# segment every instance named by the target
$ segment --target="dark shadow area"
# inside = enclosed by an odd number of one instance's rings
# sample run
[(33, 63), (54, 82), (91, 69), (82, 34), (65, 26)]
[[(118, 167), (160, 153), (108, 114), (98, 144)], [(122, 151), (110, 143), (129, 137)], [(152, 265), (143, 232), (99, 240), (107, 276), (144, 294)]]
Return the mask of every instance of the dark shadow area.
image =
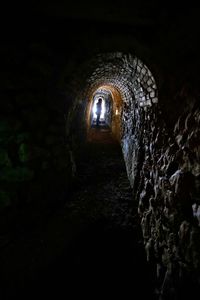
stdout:
[[(177, 252), (180, 264), (169, 281), (165, 280), (165, 300), (175, 294), (181, 300), (199, 292), (199, 230), (198, 219), (194, 221), (191, 201), (195, 201), (198, 210), (199, 204), (199, 160), (199, 80), (199, 10), (191, 5), (163, 3), (157, 0), (144, 0), (129, 4), (119, 2), (91, 7), (87, 0), (80, 6), (74, 2), (71, 8), (67, 0), (63, 6), (48, 4), (7, 4), (6, 11), (2, 8), (0, 14), (1, 39), (0, 56), (0, 248), (0, 299), (6, 299), (56, 298), (80, 299), (80, 295), (85, 298), (114, 298), (158, 299), (156, 288), (163, 283), (166, 266), (170, 266), (174, 259), (177, 267)], [(125, 149), (131, 148), (128, 156), (131, 176), (137, 170), (135, 181), (144, 204), (143, 212), (138, 216), (138, 202), (134, 202), (134, 196), (127, 177), (127, 173), (118, 139), (113, 137), (112, 118), (111, 114), (106, 117), (105, 123), (100, 120), (99, 125), (89, 122), (90, 133), (86, 144), (85, 99), (79, 98), (92, 71), (98, 71), (98, 60), (92, 59), (96, 54), (105, 56), (111, 52), (117, 54), (121, 52), (141, 59), (152, 71), (158, 88), (159, 110), (152, 114), (155, 121), (138, 107), (133, 108), (132, 98), (127, 94), (131, 104), (122, 108), (129, 113), (123, 117), (129, 133)], [(156, 261), (148, 264), (141, 229), (141, 215), (149, 209), (154, 209), (148, 197), (153, 195), (157, 189), (158, 216), (162, 215), (161, 225), (158, 231), (162, 249), (153, 249), (154, 255), (160, 254), (159, 263), (164, 262), (160, 282), (156, 281)], [(176, 179), (169, 189), (166, 181), (180, 168), (185, 158), (186, 166), (195, 173), (195, 200), (190, 198), (190, 192), (183, 183), (179, 200), (175, 199), (171, 208), (175, 213), (175, 221), (171, 226), (171, 214), (163, 216), (163, 212), (168, 214), (167, 200), (171, 201), (171, 190), (175, 190)], [(128, 75), (129, 88), (133, 91), (132, 79), (136, 72), (129, 60), (124, 59), (124, 81)], [(107, 78), (112, 77), (114, 65), (105, 59), (106, 71)], [(175, 256), (168, 252), (171, 241), (167, 231), (175, 235), (172, 245)], [(179, 225), (186, 225), (187, 231), (180, 236)], [(137, 151), (139, 164), (135, 166), (136, 158), (133, 154), (133, 145)], [(155, 177), (150, 186), (144, 182), (150, 179), (150, 173)], [(157, 214), (149, 229), (155, 230)], [(116, 132), (121, 131), (121, 123), (117, 122)], [(120, 59), (116, 58), (116, 66), (121, 65)], [(173, 140), (168, 139), (168, 128)], [(163, 174), (163, 185), (159, 181)], [(135, 128), (139, 134), (134, 136)], [(185, 273), (183, 268), (187, 259)], [(184, 211), (179, 210), (182, 206), (182, 199)], [(167, 172), (163, 173), (168, 163)], [(175, 281), (180, 276), (180, 283)], [(164, 120), (168, 126), (163, 126)]]
[(62, 209), (55, 211), (53, 216), (38, 228), (34, 227), (34, 231), (28, 230), (28, 236), (16, 238), (13, 245), (7, 247), (5, 255), (3, 278), (0, 280), (3, 285), (1, 290), (4, 294), (2, 299), (7, 299), (14, 296), (24, 297), (29, 295), (29, 299), (38, 295), (60, 297), (67, 294), (70, 300), (81, 295), (92, 299), (102, 297), (116, 297), (120, 294), (125, 299), (136, 293), (143, 297), (155, 299), (155, 288), (154, 275), (146, 259), (139, 222), (137, 215), (137, 206), (133, 204), (132, 194), (126, 174), (124, 163), (119, 145), (105, 143), (97, 144), (93, 143), (87, 145), (81, 156), (78, 165), (78, 180), (71, 198)]
[[(106, 221), (101, 220), (101, 222), (93, 224), (79, 236), (77, 236), (68, 250), (51, 265), (46, 270), (41, 272), (34, 282), (34, 287), (41, 291), (43, 295), (61, 295), (69, 291), (73, 298), (81, 295), (92, 299), (102, 297), (115, 297), (120, 296), (127, 300), (133, 294), (141, 295), (139, 297), (147, 297), (150, 299), (156, 299), (154, 292), (154, 282), (150, 268), (145, 261), (145, 254), (142, 244), (138, 245), (132, 231), (125, 230), (118, 228), (106, 228)], [(145, 289), (143, 288), (145, 283)]]

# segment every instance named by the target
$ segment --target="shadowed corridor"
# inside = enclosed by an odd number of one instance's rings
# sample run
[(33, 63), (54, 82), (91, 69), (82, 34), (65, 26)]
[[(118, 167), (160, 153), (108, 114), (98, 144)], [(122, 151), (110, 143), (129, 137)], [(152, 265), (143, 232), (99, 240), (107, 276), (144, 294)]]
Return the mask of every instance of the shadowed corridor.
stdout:
[[(74, 2), (39, 4), (29, 2), (22, 6), (18, 3), (2, 10), (2, 41), (0, 49), (0, 93), (1, 97), (0, 106), (0, 299), (60, 298), (104, 298), (174, 300), (190, 299), (192, 295), (200, 293), (200, 103), (199, 75), (200, 65), (198, 39), (200, 29), (198, 11), (195, 6), (173, 4), (169, 2), (164, 5), (157, 1), (142, 0), (129, 3), (103, 3), (98, 7), (86, 1), (80, 4)], [(99, 116), (97, 104), (102, 99), (101, 113)]]
[[(6, 261), (4, 270), (8, 275), (9, 281), (4, 284), (6, 297), (30, 295), (29, 297), (40, 295), (47, 296), (60, 296), (71, 291), (70, 300), (79, 295), (93, 299), (100, 297), (117, 297), (120, 293), (125, 300), (133, 291), (143, 297), (147, 296), (151, 299), (155, 299), (154, 291), (155, 288), (148, 264), (147, 264), (137, 212), (137, 205), (132, 203), (132, 192), (127, 177), (120, 147), (112, 138), (109, 131), (105, 132), (98, 131), (98, 142), (87, 143), (78, 164), (79, 177), (70, 200), (48, 220), (47, 224), (43, 224), (29, 235), (29, 240), (18, 241), (5, 253), (4, 262)], [(8, 261), (15, 263), (24, 260), (19, 272), (18, 265), (9, 265)], [(27, 247), (31, 250), (26, 258), (22, 257)], [(43, 260), (43, 268), (39, 265)], [(144, 282), (146, 289), (142, 289)], [(17, 272), (18, 276), (14, 277)]]

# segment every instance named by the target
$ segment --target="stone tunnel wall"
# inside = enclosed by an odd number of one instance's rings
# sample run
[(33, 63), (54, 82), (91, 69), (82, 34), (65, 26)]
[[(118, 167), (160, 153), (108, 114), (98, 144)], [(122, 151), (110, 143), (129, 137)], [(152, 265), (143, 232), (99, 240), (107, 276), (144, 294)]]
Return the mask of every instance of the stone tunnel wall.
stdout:
[[(167, 126), (169, 120), (159, 106), (155, 82), (150, 72), (146, 67), (146, 78), (145, 75), (145, 67), (141, 66), (134, 75), (132, 89), (132, 97), (124, 98), (124, 108), (122, 118), (122, 148), (127, 168), (127, 172), (130, 182), (134, 189), (135, 197), (138, 202), (138, 212), (141, 218), (141, 226), (148, 260), (156, 267), (157, 284), (164, 299), (171, 297), (183, 297), (185, 291), (199, 289), (200, 269), (200, 207), (200, 132), (199, 128), (200, 114), (198, 101), (186, 86), (187, 95), (183, 86), (180, 95), (175, 98), (175, 104), (180, 106), (179, 110), (181, 113), (173, 128)], [(189, 100), (189, 103), (183, 107)]]
[[(141, 226), (148, 260), (156, 270), (156, 282), (163, 298), (183, 296), (187, 289), (196, 289), (198, 285), (200, 264), (200, 232), (199, 228), (200, 220), (200, 201), (199, 197), (200, 163), (199, 159), (200, 135), (199, 128), (200, 116), (198, 99), (191, 100), (191, 95), (183, 95), (191, 101), (183, 108), (181, 104), (181, 93), (179, 99), (179, 103), (174, 99), (175, 106), (180, 105), (181, 116), (177, 119), (177, 110), (170, 118), (174, 127), (168, 126), (169, 120), (168, 115), (160, 108), (167, 107), (166, 103), (159, 104), (156, 86), (153, 76), (146, 66), (139, 60), (130, 56), (118, 54), (109, 56), (105, 60), (101, 57), (97, 68), (92, 74), (89, 81), (90, 86), (93, 82), (97, 85), (109, 83), (119, 90), (124, 101), (122, 118), (121, 139), (122, 150), (126, 165), (128, 177), (135, 193), (134, 197), (138, 202), (138, 212), (141, 218)], [(115, 68), (111, 62), (116, 62)], [(187, 102), (184, 98), (182, 104)], [(165, 96), (161, 100), (166, 101)]]
[(142, 160), (143, 152), (141, 141), (142, 136), (145, 132), (144, 123), (145, 117), (145, 113), (147, 110), (151, 110), (153, 116), (153, 111), (156, 111), (158, 100), (157, 93), (157, 89), (155, 81), (149, 69), (136, 57), (131, 63), (129, 61), (129, 68), (132, 68), (131, 74), (128, 78), (129, 81), (128, 85), (131, 92), (131, 97), (129, 96), (124, 98), (124, 103), (122, 119), (122, 134), (121, 139), (123, 155), (126, 163), (127, 173), (132, 187), (136, 190), (137, 186), (137, 181), (139, 177), (138, 170)]
[(174, 296), (175, 291), (179, 293), (188, 286), (192, 289), (197, 288), (199, 278), (200, 262), (200, 248), (199, 207), (200, 199), (199, 195), (200, 177), (200, 160), (199, 162), (200, 133), (199, 129), (200, 113), (199, 109), (194, 107), (191, 111), (179, 118), (174, 128), (173, 134), (169, 135), (161, 117), (154, 119), (151, 112), (145, 114), (145, 120), (143, 124), (142, 146), (144, 152), (142, 164), (139, 167), (139, 185), (137, 191), (137, 198), (139, 202), (138, 211), (141, 217), (141, 223), (145, 247), (147, 254), (147, 259), (157, 265), (157, 277), (162, 292), (165, 298)]
[(138, 212), (141, 218), (141, 226), (148, 260), (156, 267), (157, 278), (156, 280), (164, 299), (169, 299), (169, 297), (183, 297), (184, 293), (191, 289), (196, 291), (199, 289), (200, 267), (200, 210), (199, 206), (200, 202), (200, 132), (199, 128), (200, 116), (198, 101), (193, 99), (176, 122), (173, 130), (167, 126), (166, 117), (161, 112), (158, 105), (150, 106), (146, 106), (145, 110), (139, 104), (137, 100), (133, 102), (131, 111), (128, 109), (132, 106), (128, 102), (124, 109), (124, 127), (122, 143), (126, 153), (125, 159), (128, 166), (129, 177), (134, 189), (135, 195), (138, 202)]

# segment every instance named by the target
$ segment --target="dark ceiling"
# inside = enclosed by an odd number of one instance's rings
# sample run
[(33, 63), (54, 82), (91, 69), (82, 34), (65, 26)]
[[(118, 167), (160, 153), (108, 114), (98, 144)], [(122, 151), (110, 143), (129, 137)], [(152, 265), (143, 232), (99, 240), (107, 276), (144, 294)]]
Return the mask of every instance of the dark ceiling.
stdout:
[(94, 1), (92, 2), (88, 0), (82, 1), (48, 1), (48, 3), (31, 1), (21, 4), (17, 0), (17, 3), (11, 5), (8, 3), (1, 7), (1, 19), (3, 19), (3, 30), (10, 28), (14, 29), (17, 25), (24, 24), (24, 31), (27, 25), (33, 29), (39, 28), (41, 24), (48, 24), (51, 22), (57, 23), (62, 22), (74, 22), (73, 26), (69, 29), (73, 31), (74, 28), (83, 26), (88, 23), (92, 24), (101, 23), (101, 25), (105, 24), (126, 26), (140, 28), (146, 27), (153, 28), (157, 27), (157, 31), (162, 30), (167, 27), (190, 28), (190, 29), (199, 27), (198, 12), (194, 6), (173, 1), (145, 0), (136, 1), (134, 0), (130, 1), (125, 0), (121, 1), (117, 0), (111, 2), (103, 0), (104, 1)]
[[(105, 43), (109, 44), (108, 51), (114, 49), (123, 51), (124, 42), (134, 40), (143, 47), (158, 55), (162, 50), (163, 56), (160, 60), (168, 56), (166, 66), (173, 55), (175, 61), (180, 56), (184, 59), (191, 57), (196, 63), (199, 53), (199, 41), (200, 32), (198, 9), (193, 5), (175, 1), (146, 0), (130, 1), (125, 0), (105, 1), (71, 1), (51, 1), (38, 3), (34, 1), (28, 1), (22, 4), (18, 2), (11, 5), (9, 3), (2, 5), (0, 14), (1, 30), (1, 41), (14, 41), (18, 43), (29, 41), (46, 41), (51, 43), (55, 46), (65, 49), (71, 48), (70, 53), (75, 51), (86, 52), (91, 48), (95, 48), (101, 51), (101, 45), (102, 39), (106, 50)], [(129, 44), (124, 46), (129, 51)]]

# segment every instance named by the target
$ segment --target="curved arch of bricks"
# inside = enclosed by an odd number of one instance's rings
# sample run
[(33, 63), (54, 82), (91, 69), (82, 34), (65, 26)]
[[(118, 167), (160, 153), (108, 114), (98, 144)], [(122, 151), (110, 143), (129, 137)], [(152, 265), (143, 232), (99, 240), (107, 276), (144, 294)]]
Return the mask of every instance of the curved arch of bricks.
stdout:
[(97, 66), (93, 66), (93, 70), (89, 77), (87, 81), (86, 93), (88, 94), (97, 87), (105, 84), (109, 84), (118, 89), (122, 95), (122, 99), (126, 102), (131, 98), (138, 102), (140, 107), (147, 108), (158, 102), (157, 88), (155, 80), (151, 72), (145, 64), (138, 58), (128, 54), (124, 54), (120, 53), (115, 53), (99, 55), (96, 60), (95, 65)]

